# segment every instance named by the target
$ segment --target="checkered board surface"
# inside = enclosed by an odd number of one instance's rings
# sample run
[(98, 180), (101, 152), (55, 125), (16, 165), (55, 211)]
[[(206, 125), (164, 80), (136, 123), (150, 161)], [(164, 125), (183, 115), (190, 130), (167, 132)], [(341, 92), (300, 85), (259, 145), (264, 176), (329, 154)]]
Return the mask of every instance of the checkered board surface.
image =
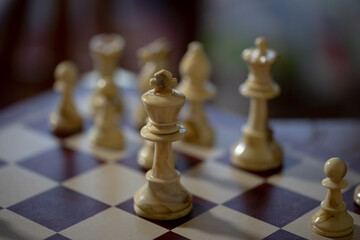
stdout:
[[(320, 182), (324, 178), (323, 164), (329, 157), (336, 156), (342, 157), (348, 165), (347, 180), (349, 184), (342, 194), (355, 223), (353, 234), (341, 239), (360, 239), (360, 209), (352, 201), (354, 187), (360, 183), (360, 122), (350, 120), (323, 121), (307, 120), (279, 120), (270, 122), (277, 140), (284, 150), (284, 167), (280, 170), (258, 174), (235, 168), (229, 163), (229, 149), (241, 136), (241, 126), (245, 123), (245, 119), (212, 107), (206, 109), (209, 120), (216, 132), (216, 146), (210, 149), (191, 146), (179, 142), (174, 144), (174, 150), (177, 161), (176, 167), (182, 173), (181, 182), (193, 195), (193, 210), (188, 216), (172, 221), (152, 221), (136, 216), (133, 209), (133, 195), (145, 182), (144, 172), (136, 164), (136, 154), (143, 141), (138, 132), (131, 125), (130, 117), (132, 109), (139, 99), (133, 87), (122, 87), (120, 91), (126, 110), (121, 125), (126, 137), (126, 148), (123, 152), (89, 147), (88, 136), (91, 123), (87, 107), (91, 84), (83, 84), (76, 91), (76, 103), (84, 119), (84, 132), (61, 139), (52, 136), (47, 129), (47, 120), (58, 99), (58, 94), (49, 92), (0, 112), (0, 239), (198, 239), (328, 239), (312, 233), (310, 226), (310, 218), (317, 210), (326, 193)], [(116, 79), (120, 81), (120, 85), (134, 80), (131, 74), (123, 72)]]

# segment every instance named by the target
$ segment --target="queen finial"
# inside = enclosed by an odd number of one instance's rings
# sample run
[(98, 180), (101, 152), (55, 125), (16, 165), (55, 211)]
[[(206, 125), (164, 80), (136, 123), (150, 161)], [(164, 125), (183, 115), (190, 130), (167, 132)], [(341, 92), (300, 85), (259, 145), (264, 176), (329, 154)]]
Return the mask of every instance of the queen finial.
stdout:
[(257, 39), (256, 37), (255, 44), (256, 47), (259, 51), (261, 56), (265, 56), (266, 55), (267, 47), (267, 43), (266, 39), (262, 37), (258, 37)]
[(155, 93), (162, 93), (164, 94), (171, 93), (173, 88), (177, 85), (177, 79), (172, 77), (172, 74), (168, 71), (163, 69), (158, 72), (154, 74), (154, 78), (151, 78), (150, 81), (150, 86), (154, 88)]

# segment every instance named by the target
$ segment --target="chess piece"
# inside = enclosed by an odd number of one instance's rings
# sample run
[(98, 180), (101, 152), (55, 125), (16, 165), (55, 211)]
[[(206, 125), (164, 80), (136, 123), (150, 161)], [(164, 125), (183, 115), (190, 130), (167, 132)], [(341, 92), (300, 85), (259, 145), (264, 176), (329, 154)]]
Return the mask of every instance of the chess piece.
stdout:
[(331, 158), (325, 163), (324, 168), (325, 175), (327, 176), (322, 182), (323, 186), (328, 189), (328, 191), (324, 201), (321, 202), (321, 209), (316, 213), (312, 217), (312, 221), (311, 226), (313, 231), (318, 234), (328, 237), (341, 237), (347, 235), (353, 231), (353, 219), (346, 209), (346, 205), (343, 201), (341, 190), (347, 186), (346, 180), (343, 180), (344, 176), (346, 175), (347, 169), (345, 162), (339, 158)]
[(180, 173), (175, 170), (172, 149), (172, 142), (179, 140), (185, 135), (185, 130), (182, 125), (178, 122), (178, 115), (185, 101), (185, 96), (179, 91), (172, 88), (176, 86), (176, 79), (172, 77), (171, 73), (165, 70), (161, 70), (155, 74), (155, 78), (150, 79), (150, 84), (154, 89), (147, 92), (141, 97), (149, 117), (149, 122), (141, 130), (142, 137), (150, 141), (155, 142), (154, 159), (152, 169), (146, 173), (147, 183), (138, 190), (134, 197), (134, 209), (137, 214), (146, 218), (158, 220), (167, 220), (176, 219), (186, 215), (191, 211), (192, 205), (192, 197), (188, 191), (180, 184)]
[[(154, 41), (138, 50), (137, 56), (141, 65), (142, 66), (138, 76), (138, 88), (141, 95), (150, 90), (151, 89), (148, 82), (154, 75), (154, 74), (162, 69), (166, 69), (169, 55), (171, 51), (170, 46), (168, 42), (165, 38), (159, 38)], [(146, 123), (147, 114), (144, 107), (141, 102), (136, 108), (134, 112), (133, 117), (134, 125), (140, 130)]]
[[(142, 67), (138, 76), (138, 88), (141, 94), (143, 94), (151, 89), (149, 84), (149, 80), (153, 77), (155, 73), (167, 67), (168, 58), (171, 51), (170, 46), (168, 42), (165, 38), (159, 38), (154, 41), (138, 50), (137, 55)], [(154, 156), (154, 142), (149, 141), (145, 140), (143, 146), (139, 149), (137, 157), (137, 161), (139, 165), (144, 169), (149, 169), (152, 167)], [(144, 107), (141, 102), (136, 108), (133, 115), (133, 121), (135, 126), (140, 130), (147, 122), (147, 114)]]
[(188, 50), (182, 59), (180, 63), (179, 71), (181, 75), (182, 80), (178, 87), (178, 89), (184, 93), (187, 98), (188, 102), (187, 106), (184, 111), (182, 123), (188, 132), (182, 141), (203, 146), (212, 146), (214, 142), (214, 133), (207, 121), (204, 113), (203, 106), (204, 101), (211, 99), (215, 94), (216, 90), (213, 84), (208, 81), (211, 70), (210, 62), (204, 52), (202, 44), (198, 42), (191, 42), (188, 47)]
[(359, 185), (355, 188), (354, 193), (354, 202), (358, 205), (360, 206), (360, 185)]
[(54, 90), (61, 93), (61, 98), (59, 104), (53, 113), (51, 113), (49, 121), (49, 127), (52, 132), (56, 135), (61, 136), (67, 136), (74, 133), (81, 131), (82, 127), (82, 120), (76, 110), (72, 97), (72, 92), (75, 84), (75, 80), (77, 76), (77, 69), (74, 63), (69, 61), (64, 61), (57, 65), (55, 72), (55, 76), (56, 80), (54, 86)]
[(272, 138), (272, 132), (267, 123), (267, 103), (266, 101), (278, 95), (280, 91), (279, 86), (271, 79), (271, 70), (274, 63), (278, 57), (277, 53), (273, 50), (267, 48), (267, 41), (263, 38), (257, 38), (255, 42), (256, 48), (245, 49), (242, 54), (243, 59), (248, 63), (249, 69), (249, 73), (248, 78), (245, 83), (240, 86), (239, 90), (242, 95), (251, 98), (250, 110), (247, 124), (242, 129), (243, 136), (239, 143), (234, 146), (231, 151), (231, 162), (236, 166), (253, 171), (265, 171), (278, 168), (282, 165), (282, 150)]
[[(118, 60), (123, 51), (125, 45), (125, 41), (120, 35), (114, 34), (99, 34), (92, 37), (89, 43), (89, 46), (94, 63), (96, 71), (98, 77), (96, 89), (91, 97), (90, 102), (90, 111), (94, 117), (99, 104), (101, 104), (103, 95), (100, 92), (100, 88), (105, 84), (115, 90), (116, 86), (113, 80), (113, 76), (116, 69)], [(116, 110), (121, 114), (122, 110), (122, 103), (117, 91), (115, 91), (114, 99), (113, 102), (116, 106)]]
[(110, 149), (119, 150), (123, 149), (124, 143), (123, 135), (120, 129), (118, 128), (116, 120), (118, 114), (116, 102), (114, 101), (116, 93), (116, 89), (113, 88), (109, 82), (104, 82), (104, 85), (99, 87), (99, 94), (103, 94), (101, 98), (99, 98), (98, 106), (98, 110), (96, 111), (94, 125), (90, 132), (90, 140), (92, 145), (106, 148)]

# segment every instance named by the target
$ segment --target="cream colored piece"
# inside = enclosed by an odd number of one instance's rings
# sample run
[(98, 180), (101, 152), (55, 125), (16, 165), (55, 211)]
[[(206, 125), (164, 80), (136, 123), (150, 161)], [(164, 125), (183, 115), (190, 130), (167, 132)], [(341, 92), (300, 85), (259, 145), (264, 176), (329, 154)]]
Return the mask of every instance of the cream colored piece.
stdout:
[[(154, 74), (162, 69), (166, 69), (168, 64), (167, 64), (170, 52), (171, 52), (170, 45), (166, 38), (159, 38), (154, 41), (138, 50), (137, 55), (139, 61), (141, 66), (141, 69), (138, 76), (138, 88), (141, 95), (151, 89), (149, 85), (149, 81), (154, 75)], [(133, 116), (133, 121), (135, 126), (140, 130), (146, 123), (147, 114), (144, 107), (141, 102), (135, 109)]]
[(328, 237), (341, 237), (350, 234), (353, 230), (353, 219), (346, 209), (346, 205), (343, 201), (341, 190), (347, 186), (347, 182), (343, 179), (347, 171), (347, 167), (345, 163), (342, 159), (338, 158), (331, 158), (325, 163), (324, 168), (325, 175), (328, 176), (322, 181), (322, 185), (328, 189), (328, 191), (325, 200), (321, 202), (321, 209), (316, 213), (312, 217), (312, 221), (311, 226), (313, 231), (318, 234)]
[(147, 183), (138, 190), (134, 197), (134, 209), (137, 214), (143, 217), (158, 220), (168, 220), (180, 218), (188, 214), (192, 208), (192, 196), (180, 183), (180, 173), (175, 170), (172, 149), (172, 142), (179, 140), (183, 137), (186, 131), (178, 121), (178, 115), (185, 101), (185, 96), (179, 91), (172, 88), (176, 86), (176, 79), (172, 77), (171, 73), (165, 70), (161, 70), (150, 80), (150, 84), (154, 89), (147, 92), (141, 97), (149, 117), (149, 122), (141, 130), (142, 137), (155, 143), (153, 167), (146, 174)]
[(90, 132), (90, 140), (92, 145), (116, 150), (120, 150), (124, 148), (124, 142), (123, 135), (120, 129), (118, 128), (116, 119), (118, 114), (117, 107), (116, 103), (114, 101), (116, 93), (116, 89), (113, 88), (104, 81), (104, 85), (100, 86), (99, 92), (103, 97), (99, 98), (98, 109), (96, 112), (95, 118), (94, 125)]
[(273, 50), (267, 48), (267, 41), (263, 38), (257, 38), (255, 42), (256, 48), (245, 49), (242, 54), (243, 59), (248, 63), (249, 69), (249, 73), (248, 78), (245, 83), (241, 85), (239, 89), (241, 94), (247, 97), (251, 98), (249, 115), (247, 124), (243, 127), (242, 132), (243, 136), (239, 143), (234, 146), (231, 151), (231, 161), (234, 165), (248, 170), (257, 171), (265, 171), (278, 168), (282, 165), (282, 150), (272, 138), (272, 132), (267, 123), (268, 117), (267, 100), (276, 97), (280, 92), (279, 86), (271, 79), (271, 70), (274, 63), (278, 57), (277, 53)]
[(112, 100), (116, 107), (116, 112), (122, 113), (122, 103), (120, 98), (116, 90), (116, 86), (113, 80), (113, 76), (115, 71), (117, 67), (118, 60), (122, 53), (125, 45), (125, 41), (120, 35), (114, 34), (100, 34), (91, 38), (89, 45), (90, 50), (93, 60), (96, 72), (98, 76), (97, 86), (90, 100), (90, 110), (94, 117), (96, 112), (96, 111), (103, 100), (101, 99), (103, 96), (100, 92), (103, 85), (107, 84), (106, 85), (114, 89), (115, 93)]
[(358, 205), (360, 206), (360, 185), (359, 185), (355, 188), (354, 195), (354, 202)]
[(139, 150), (137, 156), (137, 161), (140, 167), (147, 170), (152, 168), (154, 157), (154, 142), (153, 142), (146, 140), (145, 140), (143, 145)]
[(56, 135), (60, 136), (64, 136), (72, 134), (81, 131), (82, 127), (82, 120), (76, 110), (72, 97), (72, 92), (75, 84), (75, 80), (77, 76), (77, 69), (74, 63), (69, 61), (64, 61), (57, 65), (55, 71), (55, 75), (56, 81), (54, 85), (55, 91), (61, 92), (61, 98), (59, 103), (54, 112), (50, 116), (49, 123), (49, 127), (52, 132)]
[(214, 134), (213, 130), (206, 120), (203, 108), (203, 103), (207, 100), (211, 99), (215, 94), (216, 90), (213, 84), (208, 81), (211, 70), (210, 62), (204, 52), (202, 44), (198, 42), (191, 42), (188, 47), (188, 50), (181, 61), (179, 69), (182, 79), (181, 83), (179, 84), (178, 89), (184, 93), (188, 100), (188, 105), (184, 112), (184, 116), (182, 120), (182, 123), (187, 130), (187, 133), (183, 140), (183, 141), (202, 146), (212, 146), (214, 142)]

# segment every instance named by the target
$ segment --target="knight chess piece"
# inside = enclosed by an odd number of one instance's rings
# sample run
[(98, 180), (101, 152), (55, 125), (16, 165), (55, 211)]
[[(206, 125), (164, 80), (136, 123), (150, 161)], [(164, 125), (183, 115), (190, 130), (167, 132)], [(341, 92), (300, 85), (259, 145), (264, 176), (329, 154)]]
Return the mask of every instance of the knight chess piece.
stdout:
[(52, 132), (56, 135), (61, 136), (66, 136), (78, 132), (82, 130), (82, 120), (77, 111), (72, 98), (72, 92), (75, 85), (75, 81), (77, 76), (77, 69), (74, 63), (69, 61), (64, 61), (57, 65), (55, 72), (55, 79), (54, 90), (61, 93), (61, 98), (59, 103), (55, 110), (51, 114), (49, 120), (49, 127)]
[(104, 82), (105, 84), (99, 87), (99, 94), (103, 94), (101, 98), (99, 98), (98, 106), (98, 110), (96, 111), (94, 125), (90, 132), (90, 140), (92, 145), (105, 148), (116, 150), (122, 150), (124, 147), (124, 142), (123, 135), (117, 124), (117, 116), (118, 114), (116, 102), (114, 102), (114, 96), (116, 96), (116, 91), (108, 82)]
[(188, 47), (188, 50), (182, 59), (180, 63), (179, 71), (181, 75), (182, 80), (178, 87), (178, 89), (184, 93), (187, 98), (188, 102), (183, 115), (182, 123), (187, 130), (187, 134), (182, 141), (202, 146), (212, 146), (214, 142), (214, 132), (212, 128), (208, 123), (203, 109), (203, 105), (205, 101), (213, 98), (216, 92), (215, 86), (208, 81), (210, 76), (211, 68), (209, 60), (204, 52), (202, 44), (198, 42), (191, 42)]
[(231, 150), (231, 161), (233, 165), (249, 170), (256, 171), (265, 171), (278, 168), (282, 165), (282, 150), (272, 138), (272, 131), (269, 127), (267, 122), (268, 118), (267, 101), (280, 93), (280, 87), (271, 79), (271, 69), (278, 57), (277, 53), (273, 50), (267, 48), (267, 41), (263, 38), (257, 38), (255, 42), (256, 48), (245, 49), (242, 54), (243, 59), (248, 63), (249, 69), (249, 74), (246, 82), (241, 85), (239, 89), (241, 94), (247, 97), (251, 98), (249, 115), (247, 123), (242, 129), (243, 137)]
[(97, 75), (97, 82), (95, 90), (91, 97), (90, 102), (90, 111), (94, 117), (99, 105), (102, 101), (103, 94), (100, 93), (100, 88), (105, 84), (115, 90), (114, 100), (113, 101), (116, 107), (117, 112), (120, 114), (122, 113), (122, 102), (116, 90), (116, 86), (113, 80), (113, 76), (115, 71), (117, 67), (118, 60), (122, 53), (125, 45), (125, 41), (120, 35), (114, 34), (99, 34), (92, 37), (89, 43), (89, 47), (94, 64)]
[(345, 163), (342, 159), (338, 158), (331, 158), (325, 163), (324, 170), (326, 177), (322, 182), (323, 186), (328, 189), (328, 191), (325, 200), (321, 202), (321, 209), (316, 213), (312, 217), (312, 221), (311, 226), (313, 231), (318, 234), (328, 237), (341, 237), (350, 234), (353, 230), (353, 219), (346, 209), (346, 205), (343, 201), (341, 190), (347, 186), (347, 182), (343, 179), (347, 171), (347, 167)]
[(147, 183), (140, 188), (134, 196), (134, 210), (140, 216), (151, 219), (160, 220), (170, 220), (179, 218), (188, 214), (192, 208), (192, 196), (180, 183), (180, 173), (175, 170), (172, 148), (172, 142), (180, 140), (185, 134), (185, 129), (178, 121), (178, 115), (185, 101), (185, 96), (179, 91), (172, 88), (176, 86), (176, 79), (172, 78), (172, 74), (164, 69), (154, 74), (155, 78), (150, 79), (150, 86), (154, 89), (147, 92), (141, 97), (149, 117), (148, 124), (141, 129), (142, 137), (155, 143), (154, 158), (152, 169), (146, 173), (146, 177)]

